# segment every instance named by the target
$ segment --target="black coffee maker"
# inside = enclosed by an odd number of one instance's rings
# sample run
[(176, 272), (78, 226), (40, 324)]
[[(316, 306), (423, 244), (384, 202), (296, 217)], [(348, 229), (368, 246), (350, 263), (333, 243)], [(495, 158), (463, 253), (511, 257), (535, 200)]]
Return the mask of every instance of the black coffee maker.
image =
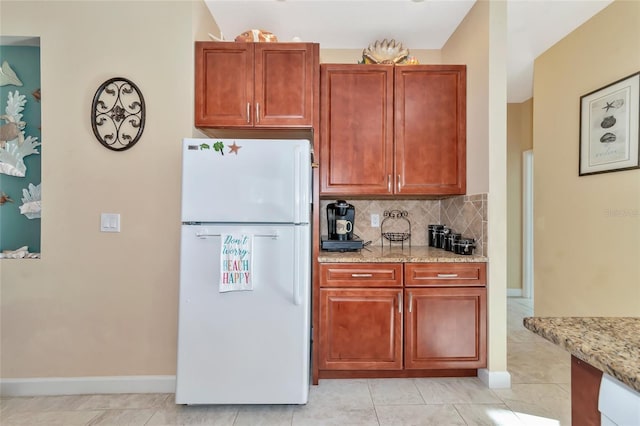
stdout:
[(353, 235), (355, 216), (355, 207), (344, 200), (338, 200), (334, 203), (327, 204), (328, 239), (333, 240), (344, 241), (353, 239)]

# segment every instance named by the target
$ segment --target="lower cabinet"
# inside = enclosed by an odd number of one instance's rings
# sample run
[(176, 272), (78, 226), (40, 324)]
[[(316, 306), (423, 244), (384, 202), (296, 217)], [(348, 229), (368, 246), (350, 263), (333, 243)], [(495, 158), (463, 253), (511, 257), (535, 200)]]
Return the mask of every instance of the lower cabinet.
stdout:
[(437, 369), (478, 368), (486, 366), (486, 288), (416, 288), (404, 289), (407, 306), (405, 317), (404, 358), (404, 367), (408, 369)]
[(320, 314), (320, 355), (320, 369), (352, 370), (373, 369), (402, 369), (402, 289), (320, 289)]
[(476, 369), (486, 366), (486, 265), (482, 263), (421, 264), (345, 263), (322, 263), (320, 267), (318, 354), (317, 366), (321, 377), (333, 377), (330, 372), (353, 372), (356, 378), (359, 371), (367, 377), (375, 377), (375, 370), (385, 370), (384, 377), (410, 376), (412, 371), (446, 371)]

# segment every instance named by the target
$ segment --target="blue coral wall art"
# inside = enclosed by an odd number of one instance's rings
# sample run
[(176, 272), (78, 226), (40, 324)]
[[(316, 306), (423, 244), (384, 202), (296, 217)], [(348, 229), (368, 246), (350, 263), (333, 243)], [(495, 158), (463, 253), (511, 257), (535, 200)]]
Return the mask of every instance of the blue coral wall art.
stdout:
[(41, 219), (31, 214), (32, 220), (21, 212), (25, 189), (41, 185), (41, 164), (42, 150), (41, 141), (40, 46), (16, 46), (0, 45), (0, 64), (6, 63), (22, 85), (16, 85), (16, 80), (12, 78), (5, 84), (0, 85), (0, 116), (4, 116), (0, 122), (4, 136), (13, 137), (16, 129), (21, 133), (11, 142), (4, 141), (0, 149), (5, 151), (2, 158), (7, 159), (0, 174), (0, 193), (5, 193), (12, 201), (0, 205), (0, 251), (17, 249), (26, 245), (30, 253), (39, 253), (41, 248), (40, 236), (41, 232)]

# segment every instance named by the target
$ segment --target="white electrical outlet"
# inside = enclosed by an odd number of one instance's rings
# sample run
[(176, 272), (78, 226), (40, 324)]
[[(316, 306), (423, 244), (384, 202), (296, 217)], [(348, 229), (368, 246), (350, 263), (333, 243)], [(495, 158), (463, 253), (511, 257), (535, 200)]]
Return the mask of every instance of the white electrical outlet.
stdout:
[(110, 213), (101, 213), (100, 232), (120, 232), (120, 214)]
[(371, 227), (379, 227), (380, 225), (380, 223), (379, 214), (371, 214)]

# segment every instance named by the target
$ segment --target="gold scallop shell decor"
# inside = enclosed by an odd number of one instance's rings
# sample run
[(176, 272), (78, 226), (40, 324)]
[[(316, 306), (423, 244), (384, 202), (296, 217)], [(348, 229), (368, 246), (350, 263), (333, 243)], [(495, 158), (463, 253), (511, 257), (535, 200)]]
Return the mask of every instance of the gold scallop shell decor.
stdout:
[(362, 63), (367, 64), (416, 64), (419, 62), (413, 57), (409, 56), (409, 50), (403, 47), (402, 43), (398, 43), (393, 39), (389, 40), (386, 39), (373, 43), (363, 50), (363, 59)]

